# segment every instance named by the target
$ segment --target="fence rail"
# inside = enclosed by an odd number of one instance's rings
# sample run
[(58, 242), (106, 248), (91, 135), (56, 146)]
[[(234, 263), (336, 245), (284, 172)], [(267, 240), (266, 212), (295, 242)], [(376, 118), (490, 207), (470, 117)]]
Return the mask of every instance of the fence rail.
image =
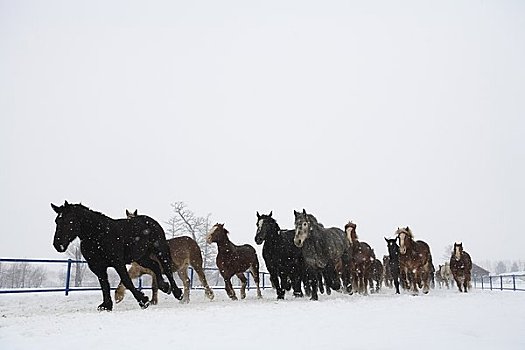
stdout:
[[(50, 292), (64, 292), (66, 296), (73, 291), (95, 291), (101, 289), (97, 281), (96, 286), (71, 286), (72, 269), (73, 265), (82, 264), (88, 264), (84, 260), (62, 259), (64, 260), (52, 259), (22, 259), (0, 258), (0, 267), (5, 263), (43, 264), (50, 264), (61, 268), (65, 268), (65, 274), (63, 287), (50, 287), (22, 288), (19, 287), (7, 288), (0, 286), (0, 294), (21, 293)], [(260, 288), (271, 288), (271, 283), (269, 283), (269, 272), (259, 271), (260, 283)], [(151, 283), (147, 284), (141, 276), (134, 281), (138, 289), (151, 289)], [(193, 269), (189, 266), (190, 289), (201, 289), (204, 287), (195, 284)], [(247, 286), (248, 291), (254, 287), (253, 277), (246, 271), (246, 276), (248, 281)], [(206, 274), (218, 275), (218, 268), (204, 268)], [(225, 285), (217, 283), (218, 279), (217, 277), (215, 285), (210, 284), (211, 289), (223, 289)], [(240, 288), (240, 284), (232, 286), (237, 289)], [(4, 271), (0, 268), (0, 277)], [(111, 286), (112, 290), (116, 289), (116, 286)], [(209, 281), (209, 276), (206, 277)]]
[(497, 290), (525, 291), (525, 274), (514, 274), (510, 275), (484, 276), (475, 276), (473, 279), (474, 284), (474, 288), (480, 289)]

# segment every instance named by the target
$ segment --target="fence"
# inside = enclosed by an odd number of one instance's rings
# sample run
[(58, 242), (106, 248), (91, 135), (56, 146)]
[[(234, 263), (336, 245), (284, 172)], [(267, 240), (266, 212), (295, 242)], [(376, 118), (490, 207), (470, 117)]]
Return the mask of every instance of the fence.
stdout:
[(521, 291), (525, 291), (525, 274), (513, 274), (511, 275), (485, 276), (475, 276), (473, 279), (474, 284), (474, 288), (496, 290), (506, 290)]
[[(59, 275), (65, 280), (54, 285), (50, 285), (48, 281), (45, 286), (41, 286), (36, 288), (16, 287), (6, 287), (0, 283), (0, 294), (15, 293), (56, 292), (65, 292), (66, 297), (71, 291), (92, 291), (101, 289), (96, 278), (89, 269), (84, 269), (88, 278), (84, 278), (83, 286), (71, 286), (71, 282), (73, 273), (73, 267), (83, 266), (87, 268), (87, 262), (82, 260), (74, 260), (70, 259), (64, 260), (40, 259), (16, 259), (0, 258), (0, 277), (6, 274), (3, 263), (14, 264), (38, 264), (48, 266), (50, 265), (59, 268)], [(217, 268), (205, 268), (205, 274), (209, 284), (212, 289), (224, 289), (224, 284)], [(140, 289), (151, 289), (151, 279), (140, 277), (133, 282)], [(269, 280), (269, 273), (265, 272), (259, 272), (260, 282), (260, 288), (271, 288), (271, 284)], [(108, 273), (112, 290), (116, 289), (116, 285), (120, 280), (115, 272), (108, 268)], [(190, 289), (202, 289), (203, 287), (195, 283), (193, 269), (189, 267)], [(249, 290), (255, 286), (252, 276), (246, 272), (247, 282), (247, 289)], [(233, 287), (237, 289), (241, 287), (239, 282), (232, 281)], [(175, 274), (176, 281), (182, 286), (182, 283)], [(12, 270), (10, 274), (16, 273)], [(216, 281), (214, 283), (209, 281)]]

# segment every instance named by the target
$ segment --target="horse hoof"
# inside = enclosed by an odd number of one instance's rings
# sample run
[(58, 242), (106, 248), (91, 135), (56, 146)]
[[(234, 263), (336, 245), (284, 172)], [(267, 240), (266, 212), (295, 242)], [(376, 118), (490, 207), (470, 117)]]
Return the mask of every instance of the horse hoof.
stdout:
[(151, 304), (150, 303), (148, 300), (144, 301), (146, 302), (142, 301), (139, 302), (139, 306), (143, 309), (149, 308), (147, 307)]
[(172, 292), (175, 298), (179, 300), (182, 300), (183, 298), (183, 294), (181, 289), (179, 288), (174, 288)]
[(97, 307), (98, 312), (99, 311), (112, 311), (112, 305), (104, 304), (102, 304)]

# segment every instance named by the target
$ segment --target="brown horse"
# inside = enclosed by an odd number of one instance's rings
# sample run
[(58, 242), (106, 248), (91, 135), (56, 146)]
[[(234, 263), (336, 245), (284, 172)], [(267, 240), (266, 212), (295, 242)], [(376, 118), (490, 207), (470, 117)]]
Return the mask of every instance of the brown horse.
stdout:
[(450, 269), (458, 287), (460, 292), (467, 292), (470, 287), (471, 275), (472, 263), (470, 255), (465, 251), (463, 249), (462, 243), (454, 243), (454, 249), (452, 255), (450, 259)]
[(400, 242), (400, 269), (402, 273), (404, 272), (406, 277), (411, 285), (413, 295), (418, 295), (418, 286), (423, 289), (423, 293), (428, 294), (430, 287), (432, 268), (432, 258), (428, 244), (423, 241), (415, 241), (412, 231), (411, 231), (408, 226), (405, 228), (398, 228), (396, 232)]
[(255, 249), (249, 244), (238, 246), (232, 243), (228, 237), (228, 231), (224, 228), (224, 224), (216, 223), (207, 234), (207, 243), (210, 244), (214, 242), (217, 243), (218, 251), (216, 262), (218, 268), (225, 282), (225, 289), (229, 297), (233, 300), (237, 300), (237, 298), (231, 282), (231, 278), (234, 274), (240, 279), (242, 284), (241, 289), (241, 299), (246, 298), (246, 291), (247, 279), (244, 273), (247, 269), (250, 271), (256, 284), (258, 298), (262, 297), (259, 285), (259, 263)]
[(367, 243), (359, 241), (356, 231), (357, 225), (351, 221), (345, 225), (345, 231), (350, 244), (350, 271), (352, 278), (352, 293), (357, 292), (361, 294), (368, 295), (368, 290), (367, 285), (372, 273), (372, 266), (375, 259), (375, 254), (372, 248)]
[[(188, 276), (188, 267), (191, 266), (198, 276), (201, 283), (205, 290), (205, 294), (211, 301), (215, 296), (207, 281), (203, 269), (203, 260), (201, 251), (197, 243), (192, 238), (185, 236), (181, 236), (167, 240), (172, 261), (171, 270), (177, 272), (184, 285), (183, 297), (181, 302), (186, 303), (190, 302), (190, 280)], [(132, 267), (127, 271), (132, 279), (137, 278), (145, 274), (152, 275), (152, 304), (157, 304), (158, 300), (158, 288), (157, 281), (152, 271), (139, 265), (135, 262), (132, 262)], [(116, 303), (122, 301), (125, 295), (126, 288), (121, 281), (115, 292), (115, 299)], [(137, 211), (131, 213), (126, 210), (127, 217), (130, 218), (137, 216)]]

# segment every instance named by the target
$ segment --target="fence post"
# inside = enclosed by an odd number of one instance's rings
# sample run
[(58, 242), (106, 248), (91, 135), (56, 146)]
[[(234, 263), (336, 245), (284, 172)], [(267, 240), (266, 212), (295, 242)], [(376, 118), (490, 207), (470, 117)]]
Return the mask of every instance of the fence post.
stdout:
[(194, 276), (194, 272), (193, 268), (190, 267), (189, 270), (190, 268), (190, 289), (193, 289), (193, 282)]
[(481, 276), (481, 288), (483, 291), (484, 287), (484, 276)]
[(142, 276), (139, 276), (138, 281), (138, 290), (141, 291), (142, 291)]
[(247, 271), (246, 273), (247, 281), (247, 289), (249, 292), (250, 288), (250, 275)]
[(262, 272), (262, 288), (265, 289), (265, 274), (266, 273)]
[(489, 276), (490, 288), (491, 292), (493, 289), (492, 280), (492, 276)]
[(72, 261), (71, 259), (68, 259), (67, 272), (66, 277), (65, 294), (67, 297), (69, 293), (70, 280), (70, 277)]
[(503, 276), (500, 276), (500, 290), (503, 290)]
[(513, 281), (513, 290), (516, 291), (516, 290), (515, 275), (512, 275)]

